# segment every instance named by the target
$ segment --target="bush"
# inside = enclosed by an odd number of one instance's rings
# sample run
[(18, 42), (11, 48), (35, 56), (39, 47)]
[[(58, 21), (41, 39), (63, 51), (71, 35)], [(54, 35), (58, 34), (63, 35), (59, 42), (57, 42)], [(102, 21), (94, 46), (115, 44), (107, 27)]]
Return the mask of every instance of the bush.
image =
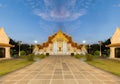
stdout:
[(80, 58), (84, 58), (85, 56), (81, 54), (78, 54), (74, 55), (74, 57), (79, 59)]
[(39, 59), (44, 58), (47, 56), (43, 54), (37, 54), (39, 55), (35, 55), (35, 59)]
[(42, 55), (41, 53), (40, 58), (45, 58), (46, 57), (43, 53)]
[(71, 56), (74, 56), (74, 53), (71, 53)]
[(46, 56), (49, 56), (49, 53), (46, 53)]
[(99, 56), (100, 54), (100, 50), (99, 52), (98, 50), (94, 52), (95, 57), (96, 56)]
[(26, 52), (22, 50), (23, 51), (20, 51), (21, 56), (26, 55)]
[(110, 49), (109, 49), (105, 52), (107, 52), (107, 56), (111, 55), (110, 54)]
[(31, 54), (27, 55), (27, 60), (30, 61), (34, 61), (34, 54)]
[(81, 55), (77, 54), (73, 57), (77, 58), (81, 58)]
[(93, 57), (91, 54), (86, 54), (86, 61), (92, 61)]

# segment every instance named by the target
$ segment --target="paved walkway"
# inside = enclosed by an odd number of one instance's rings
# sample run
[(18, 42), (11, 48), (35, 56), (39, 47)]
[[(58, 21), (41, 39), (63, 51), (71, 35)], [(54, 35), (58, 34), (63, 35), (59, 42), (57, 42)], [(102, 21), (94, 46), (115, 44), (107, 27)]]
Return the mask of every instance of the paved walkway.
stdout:
[(120, 84), (120, 78), (111, 74), (100, 70), (85, 63), (80, 61), (80, 60), (73, 58), (69, 56), (51, 56), (49, 57), (44, 59), (29, 66), (22, 69), (9, 74), (5, 76), (0, 78), (0, 84)]

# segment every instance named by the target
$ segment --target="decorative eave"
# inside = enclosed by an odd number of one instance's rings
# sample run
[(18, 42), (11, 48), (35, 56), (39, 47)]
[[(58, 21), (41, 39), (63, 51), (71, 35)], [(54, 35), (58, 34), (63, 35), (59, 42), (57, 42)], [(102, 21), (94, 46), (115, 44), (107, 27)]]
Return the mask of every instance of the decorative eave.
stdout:
[(120, 47), (120, 43), (116, 43), (112, 44), (106, 45), (106, 47)]
[(81, 49), (83, 45), (81, 44), (80, 43), (77, 47), (77, 49)]
[(0, 47), (14, 47), (14, 45), (4, 43), (0, 43)]
[(72, 41), (72, 37), (64, 33), (60, 30), (58, 32), (48, 37), (48, 41), (43, 43), (40, 45), (41, 44), (37, 45), (39, 48), (39, 49), (43, 49), (44, 47), (48, 47), (50, 43), (53, 43), (53, 41), (52, 41), (54, 38), (58, 33), (62, 33), (68, 41), (67, 42), (71, 44), (72, 47), (76, 47), (77, 49), (81, 49), (82, 45), (75, 43), (77, 42)]

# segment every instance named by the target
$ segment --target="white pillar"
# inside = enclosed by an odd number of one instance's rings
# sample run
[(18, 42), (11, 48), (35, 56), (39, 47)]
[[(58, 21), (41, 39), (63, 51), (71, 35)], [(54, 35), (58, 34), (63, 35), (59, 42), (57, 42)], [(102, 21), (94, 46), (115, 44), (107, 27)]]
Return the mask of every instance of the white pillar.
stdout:
[(110, 58), (115, 58), (115, 47), (110, 47)]
[(11, 58), (10, 55), (10, 47), (6, 47), (5, 50), (5, 58)]
[(55, 43), (53, 43), (53, 54), (55, 54)]
[(67, 43), (65, 42), (63, 42), (63, 54), (67, 54)]
[(56, 41), (53, 45), (53, 54), (57, 54), (57, 43)]
[(55, 54), (57, 54), (58, 46), (57, 48), (57, 43), (56, 41), (55, 50)]

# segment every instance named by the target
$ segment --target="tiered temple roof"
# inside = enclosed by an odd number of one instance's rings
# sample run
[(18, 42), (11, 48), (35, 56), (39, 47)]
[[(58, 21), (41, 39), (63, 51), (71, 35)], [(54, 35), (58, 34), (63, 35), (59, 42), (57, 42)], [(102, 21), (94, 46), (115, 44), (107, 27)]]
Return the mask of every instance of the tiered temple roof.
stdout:
[(54, 39), (55, 37), (58, 33), (59, 32), (61, 32), (65, 37), (66, 39), (67, 37), (68, 41), (67, 43), (70, 43), (72, 47), (76, 47), (78, 49), (82, 49), (80, 48), (84, 45), (80, 44), (77, 43), (72, 41), (72, 37), (64, 33), (60, 30), (61, 31), (59, 31), (56, 33), (48, 37), (48, 41), (41, 44), (42, 45), (38, 44), (36, 45), (40, 48), (38, 49), (43, 49), (44, 47), (48, 47), (50, 43), (51, 45), (53, 43), (52, 41), (53, 37)]

